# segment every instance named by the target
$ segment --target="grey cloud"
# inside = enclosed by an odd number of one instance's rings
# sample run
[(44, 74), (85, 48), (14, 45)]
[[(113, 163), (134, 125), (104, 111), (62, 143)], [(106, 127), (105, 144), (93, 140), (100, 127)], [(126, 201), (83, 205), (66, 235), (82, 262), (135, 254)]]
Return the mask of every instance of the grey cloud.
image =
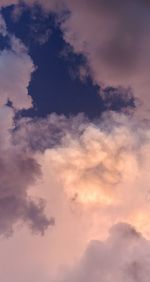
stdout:
[[(99, 1), (95, 1), (95, 12), (99, 7), (99, 13), (105, 13), (107, 17), (111, 16), (115, 22), (116, 19), (116, 33), (108, 41), (104, 43), (102, 50), (100, 48), (101, 55), (108, 65), (112, 66), (115, 68), (119, 68), (119, 70), (131, 72), (135, 69), (139, 54), (140, 50), (139, 50), (142, 42), (142, 38), (144, 39), (145, 30), (145, 26), (146, 26), (148, 22), (148, 18), (147, 9), (148, 7), (143, 5), (144, 1), (128, 1), (128, 3), (121, 1), (111, 1), (106, 1)], [(94, 7), (94, 0), (92, 5), (90, 1), (86, 1), (89, 3), (89, 7), (93, 5)]]
[(78, 132), (79, 136), (83, 131), (89, 121), (83, 114), (79, 114), (79, 115), (73, 118), (67, 118), (63, 115), (60, 116), (54, 113), (43, 119), (37, 118), (39, 119), (22, 118), (16, 122), (16, 129), (13, 135), (13, 140), (14, 144), (19, 144), (20, 137), (22, 141), (21, 146), (26, 150), (39, 151), (44, 152), (48, 148), (52, 148), (59, 145), (62, 141), (63, 137), (69, 133), (75, 136)]
[[(85, 38), (85, 50), (87, 47), (87, 52), (89, 52), (89, 57), (91, 51), (96, 51), (96, 56), (98, 60), (99, 57), (99, 62), (104, 60), (108, 65), (114, 69), (118, 69), (126, 72), (126, 70), (131, 71), (133, 66), (136, 67), (136, 63), (141, 52), (140, 48), (142, 47), (144, 38), (148, 31), (150, 24), (147, 9), (149, 9), (148, 5), (142, 1), (125, 1), (127, 2), (116, 0), (112, 1), (108, 0), (107, 1), (99, 0), (101, 1), (93, 0), (95, 1), (88, 0), (82, 1), (68, 1), (68, 5), (72, 12), (72, 19), (75, 15), (75, 13), (79, 12), (79, 20), (83, 20), (80, 17), (82, 14), (85, 19), (90, 20), (86, 22), (87, 28), (84, 25), (85, 30), (80, 31), (82, 32), (85, 32), (87, 38)], [(71, 25), (69, 30), (69, 18), (68, 20), (68, 31), (73, 31), (79, 31), (79, 35), (77, 35), (80, 42), (76, 44), (82, 44), (79, 30), (75, 30), (77, 26)], [(95, 30), (95, 41), (94, 38), (94, 33), (92, 38), (90, 33)], [(95, 22), (89, 22), (92, 18)], [(93, 49), (94, 50), (90, 49), (90, 44)], [(88, 35), (87, 30), (89, 33), (89, 39)]]
[(136, 231), (133, 227), (127, 224), (121, 223), (116, 225), (111, 229), (110, 234), (107, 240), (102, 242), (100, 241), (94, 241), (90, 243), (85, 253), (78, 264), (59, 281), (68, 282), (68, 281), (77, 282), (99, 282), (97, 281), (106, 282), (126, 282), (132, 282), (130, 281), (139, 282), (149, 282), (150, 271), (149, 267), (150, 263), (150, 242), (143, 238), (141, 234)]
[[(90, 74), (94, 82), (104, 87), (108, 86), (119, 87), (119, 86), (132, 88), (135, 96), (141, 99), (146, 109), (149, 108), (149, 78), (150, 62), (149, 58), (150, 40), (149, 34), (150, 32), (150, 23), (149, 14), (150, 6), (147, 0), (129, 0), (125, 1), (121, 0), (98, 0), (80, 0), (42, 1), (27, 0), (23, 2), (32, 7), (36, 3), (40, 4), (46, 12), (54, 11), (60, 16), (59, 20), (61, 28), (63, 32), (64, 38), (73, 48), (74, 52), (83, 54), (87, 58), (88, 74), (90, 69)], [(9, 4), (14, 1), (1, 1), (0, 5)], [(67, 16), (63, 17), (63, 12), (67, 10), (71, 12)]]
[(21, 40), (16, 37), (8, 32), (6, 24), (4, 19), (0, 13), (0, 32), (3, 36), (7, 35), (9, 42), (10, 48), (4, 48), (4, 50), (0, 50), (0, 108), (7, 104), (8, 100), (12, 102), (13, 106), (16, 110), (21, 109), (26, 109), (32, 107), (32, 99), (28, 92), (28, 88), (31, 78), (32, 72), (36, 69), (31, 58), (28, 54), (28, 50)]
[[(28, 94), (28, 87), (34, 67), (32, 60), (28, 54), (28, 50), (20, 40), (11, 34), (8, 34), (4, 19), (0, 17), (0, 31), (3, 35), (7, 34), (10, 40), (10, 50), (6, 49), (0, 52), (0, 235), (10, 235), (13, 231), (18, 223), (23, 222), (27, 223), (34, 232), (40, 232), (43, 234), (49, 225), (54, 225), (54, 218), (48, 219), (44, 213), (44, 209), (45, 205), (43, 200), (39, 199), (32, 199), (28, 193), (29, 189), (41, 175), (40, 167), (35, 159), (33, 152), (28, 153), (21, 149), (21, 144), (22, 140), (20, 139), (17, 145), (12, 145), (12, 139), (14, 127), (14, 118), (16, 110), (31, 107), (32, 103), (32, 99)], [(13, 108), (7, 107), (6, 105), (8, 100), (12, 102)], [(1, 0), (0, 5), (3, 5)]]
[[(53, 0), (49, 1), (41, 1), (27, 0), (23, 2), (28, 5), (38, 3), (48, 10), (55, 9), (58, 5), (63, 8), (66, 6), (72, 13), (64, 25), (65, 38), (75, 47), (75, 50), (81, 47), (82, 51), (86, 53), (90, 56), (90, 52), (96, 52), (96, 56), (99, 61), (104, 60), (108, 65), (114, 69), (120, 68), (124, 71), (132, 71), (132, 66), (136, 66), (136, 62), (138, 59), (138, 55), (142, 53), (140, 49), (145, 41), (145, 35), (148, 35), (150, 22), (148, 10), (150, 6), (147, 1), (137, 0), (128, 1), (110, 0), (105, 1), (103, 0), (93, 0), (95, 1), (88, 0), (80, 1), (82, 0), (73, 1), (75, 0), (68, 1), (70, 0), (55, 1), (55, 5)], [(86, 24), (82, 22), (81, 30), (78, 30), (80, 24), (74, 22), (77, 16), (79, 21), (86, 20)], [(17, 1), (5, 1), (5, 5), (12, 3), (17, 3)], [(77, 33), (75, 37), (68, 37), (68, 34), (73, 34)], [(79, 42), (74, 42), (77, 35)], [(92, 36), (91, 32), (95, 31), (95, 35)], [(2, 0), (0, 4), (4, 5)], [(82, 34), (84, 38), (80, 38)], [(93, 50), (89, 49), (93, 46)], [(104, 36), (103, 32), (107, 33)], [(91, 22), (92, 19), (95, 20)]]
[(12, 232), (15, 225), (18, 221), (23, 221), (27, 223), (31, 227), (33, 231), (44, 233), (45, 229), (52, 223), (44, 214), (44, 202), (38, 199), (34, 201), (33, 199), (29, 197), (27, 191), (30, 185), (34, 183), (36, 179), (40, 176), (40, 167), (36, 162), (33, 157), (26, 156), (21, 152), (15, 152), (15, 148), (11, 148), (11, 151), (7, 150), (7, 151), (0, 150), (1, 154), (0, 161), (0, 180), (1, 178), (0, 187), (0, 234), (4, 234), (8, 235)]
[[(128, 1), (110, 0), (105, 1), (103, 0), (82, 0), (41, 1), (27, 0), (23, 2), (28, 5), (32, 5), (36, 3), (41, 4), (45, 11), (54, 11), (59, 12), (64, 9), (65, 6), (70, 12), (70, 16), (63, 20), (61, 26), (64, 33), (65, 40), (72, 45), (75, 51), (83, 53), (86, 57), (91, 70), (91, 74), (97, 83), (114, 86), (135, 86), (135, 73), (139, 78), (144, 79), (143, 71), (149, 72), (150, 65), (149, 58), (149, 49), (150, 45), (149, 34), (150, 27), (149, 12), (150, 5), (147, 1), (137, 0)], [(5, 5), (12, 3), (18, 3), (15, 1), (6, 1)], [(4, 1), (1, 1), (0, 5), (4, 5)]]
[(6, 5), (6, 7), (10, 5), (16, 4), (20, 1), (16, 0), (0, 0), (0, 7), (5, 7)]
[(149, 104), (149, 78), (150, 62), (149, 58), (150, 40), (149, 34), (150, 28), (149, 12), (150, 8), (148, 1), (132, 0), (133, 1), (113, 0), (100, 1), (82, 0), (73, 1), (68, 0), (64, 0), (67, 8), (70, 12), (69, 16), (64, 20), (64, 18), (61, 25), (64, 35), (64, 39), (73, 47), (75, 52), (81, 53), (86, 57), (90, 72), (94, 82), (97, 83), (103, 87), (108, 86), (118, 87), (119, 86), (128, 87), (132, 88), (136, 97), (140, 98), (146, 109)]
[(10, 50), (5, 50), (1, 52), (0, 53), (0, 83), (1, 87), (0, 88), (1, 104), (4, 105), (7, 103), (8, 99), (13, 103), (13, 105), (16, 109), (27, 108), (31, 107), (32, 103), (31, 98), (28, 94), (28, 90), (27, 89), (29, 82), (31, 78), (31, 74), (34, 69), (34, 67), (31, 59), (27, 54), (23, 53), (19, 54), (14, 52)]

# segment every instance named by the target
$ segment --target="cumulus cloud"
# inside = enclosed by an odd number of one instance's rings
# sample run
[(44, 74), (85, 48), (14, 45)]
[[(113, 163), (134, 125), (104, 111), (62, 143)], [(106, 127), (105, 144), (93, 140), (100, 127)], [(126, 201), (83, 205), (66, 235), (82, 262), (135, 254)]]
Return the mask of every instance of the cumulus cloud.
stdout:
[(14, 135), (13, 143), (17, 144), (18, 140), (22, 139), (22, 149), (29, 151), (37, 151), (48, 159), (49, 169), (60, 184), (68, 199), (73, 206), (83, 210), (92, 216), (91, 218), (95, 223), (96, 230), (102, 223), (104, 234), (113, 222), (127, 221), (134, 224), (147, 235), (149, 234), (148, 222), (149, 206), (149, 161), (150, 141), (149, 122), (138, 120), (132, 116), (121, 114), (107, 113), (100, 119), (91, 122), (82, 115), (68, 119), (64, 117), (53, 114), (46, 119), (37, 120), (25, 119), (18, 122), (17, 129)]
[(110, 117), (104, 117), (104, 121), (99, 121), (95, 124), (89, 123), (86, 124), (73, 133), (69, 130), (64, 136), (60, 145), (54, 148), (46, 150), (45, 154), (47, 154), (57, 178), (59, 179), (69, 199), (76, 203), (81, 204), (87, 211), (96, 209), (95, 216), (96, 225), (99, 221), (105, 222), (103, 229), (107, 228), (114, 222), (125, 221), (133, 223), (144, 232), (149, 232), (147, 225), (148, 221), (149, 207), (149, 153), (150, 149), (149, 130), (143, 125), (138, 126), (137, 122), (127, 118), (123, 115), (112, 115), (111, 113)]
[[(150, 178), (149, 173), (150, 133), (148, 120), (143, 121), (134, 116), (128, 116), (121, 114), (108, 113), (99, 119), (91, 122), (82, 115), (68, 119), (63, 116), (52, 115), (44, 119), (31, 119), (23, 118), (17, 121), (14, 129), (14, 110), (31, 107), (32, 102), (27, 90), (34, 66), (26, 48), (19, 40), (10, 35), (11, 49), (0, 52), (0, 95), (1, 99), (0, 116), (0, 169), (0, 234), (9, 234), (18, 222), (25, 222), (35, 231), (39, 231), (43, 233), (49, 224), (54, 224), (54, 219), (48, 220), (44, 214), (44, 204), (42, 200), (34, 199), (28, 188), (40, 186), (40, 191), (34, 194), (43, 193), (42, 187), (46, 186), (47, 192), (46, 198), (49, 199), (49, 209), (56, 213), (58, 221), (57, 231), (52, 238), (58, 251), (52, 250), (57, 264), (62, 255), (62, 261), (73, 260), (76, 246), (83, 250), (87, 241), (93, 238), (101, 239), (105, 237), (112, 223), (127, 222), (142, 232), (145, 237), (150, 237), (149, 222)], [(112, 1), (64, 0), (59, 3), (71, 13), (60, 21), (65, 40), (73, 47), (75, 52), (85, 55), (90, 73), (94, 82), (105, 87), (109, 85), (116, 87), (120, 86), (132, 88), (136, 97), (140, 98), (145, 105), (149, 107), (149, 59), (149, 27), (150, 23), (148, 14), (149, 8), (147, 1), (128, 1), (116, 0)], [(150, 253), (149, 242), (145, 239), (130, 225), (120, 224), (113, 228), (108, 239), (103, 242), (96, 241), (91, 243), (80, 262), (70, 273), (63, 277), (61, 281), (65, 282), (70, 281), (76, 282), (93, 281), (135, 281), (146, 282), (149, 278), (149, 263)], [(46, 11), (59, 9), (58, 1), (39, 1)], [(0, 7), (17, 3), (17, 1), (0, 1)], [(42, 182), (37, 184), (35, 180), (40, 176), (40, 163), (43, 175)], [(1, 31), (4, 35), (6, 31), (5, 24), (1, 18)], [(8, 99), (12, 102), (14, 108), (6, 107)], [(24, 1), (32, 5), (35, 1)], [(67, 248), (70, 243), (71, 249)], [(67, 260), (63, 259), (68, 255)]]
[(131, 226), (123, 223), (115, 226), (110, 230), (110, 234), (107, 240), (103, 242), (99, 241), (94, 241), (90, 243), (84, 255), (77, 266), (64, 277), (59, 281), (68, 282), (66, 281), (78, 282), (82, 281), (83, 282), (91, 281), (96, 282), (100, 281), (104, 282), (108, 281), (113, 282), (117, 282), (124, 281), (129, 282), (133, 281), (138, 282), (149, 282), (150, 271), (149, 267), (150, 261), (150, 245), (149, 241), (145, 240), (140, 233), (139, 233)]

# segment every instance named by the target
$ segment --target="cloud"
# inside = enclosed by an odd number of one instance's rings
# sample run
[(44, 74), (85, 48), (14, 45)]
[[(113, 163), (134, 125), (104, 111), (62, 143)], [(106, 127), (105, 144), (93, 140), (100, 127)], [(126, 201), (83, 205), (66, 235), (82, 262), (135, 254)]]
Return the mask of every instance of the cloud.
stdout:
[[(58, 222), (54, 232), (50, 237), (51, 243), (51, 249), (47, 255), (47, 261), (46, 274), (61, 263), (71, 264), (81, 254), (87, 243), (94, 238), (98, 240), (91, 242), (84, 256), (74, 270), (62, 277), (61, 281), (65, 282), (70, 281), (76, 282), (93, 281), (134, 281), (146, 282), (149, 278), (149, 242), (140, 235), (132, 226), (118, 223), (123, 222), (133, 225), (148, 239), (150, 235), (149, 224), (150, 177), (149, 173), (150, 133), (148, 120), (141, 120), (136, 116), (130, 115), (109, 113), (92, 122), (87, 119), (82, 115), (72, 118), (67, 118), (53, 114), (45, 119), (38, 119), (22, 118), (14, 122), (15, 111), (31, 107), (32, 101), (28, 93), (28, 87), (34, 67), (32, 60), (28, 54), (28, 51), (18, 39), (9, 34), (11, 49), (0, 52), (0, 94), (1, 98), (0, 117), (0, 175), (1, 180), (0, 189), (0, 234), (10, 234), (17, 224), (21, 222), (26, 223), (34, 231), (43, 233), (48, 226), (54, 224), (53, 218), (48, 219), (44, 213), (43, 194), (48, 203), (48, 214), (54, 214)], [(72, 1), (65, 0), (63, 4), (71, 11), (68, 17), (60, 22), (66, 42), (73, 46), (75, 52), (84, 54), (94, 82), (104, 86), (110, 85), (115, 86), (132, 87), (136, 96), (141, 98), (146, 105), (150, 99), (147, 94), (149, 69), (148, 51), (149, 45), (149, 20), (147, 12), (149, 8), (148, 2), (134, 1), (97, 1)], [(46, 11), (54, 8), (53, 1), (41, 1)], [(106, 237), (113, 222), (117, 224), (112, 230), (106, 241), (99, 241)], [(42, 277), (46, 279), (42, 269), (36, 265), (36, 273), (42, 273)], [(1, 7), (16, 2), (8, 1), (0, 1)], [(8, 99), (12, 102), (13, 108), (6, 106)], [(46, 246), (42, 254), (47, 251), (48, 241), (44, 241)], [(44, 244), (40, 240), (41, 246), (36, 245), (35, 251)], [(34, 1), (25, 1), (30, 5)], [(3, 22), (1, 30), (5, 30)], [(53, 262), (50, 269), (49, 262)]]
[(89, 120), (82, 114), (80, 114), (72, 118), (67, 118), (63, 115), (58, 115), (54, 113), (51, 114), (45, 118), (21, 118), (16, 121), (16, 130), (14, 133), (13, 138), (13, 142), (18, 145), (19, 139), (23, 140), (21, 144), (24, 149), (29, 149), (36, 152), (37, 151), (44, 152), (48, 148), (52, 148), (61, 144), (63, 137), (68, 134), (68, 132), (71, 134), (76, 134), (78, 130), (82, 132), (84, 128), (89, 122)]
[[(112, 0), (114, 1), (107, 0), (93, 1), (87, 0), (67, 1), (69, 0), (55, 1), (41, 1), (27, 0), (23, 2), (31, 6), (37, 3), (41, 5), (46, 12), (54, 11), (59, 13), (61, 10), (61, 16), (62, 16), (62, 11), (67, 10), (71, 12), (68, 17), (61, 17), (62, 20), (61, 26), (64, 35), (64, 39), (73, 47), (75, 52), (84, 54), (87, 59), (87, 63), (94, 81), (102, 86), (108, 86), (118, 87), (120, 86), (132, 88), (135, 96), (141, 99), (144, 104), (144, 100), (149, 101), (148, 88), (149, 90), (149, 71), (150, 67), (149, 56), (149, 49), (150, 45), (149, 34), (150, 27), (149, 12), (149, 4), (145, 1), (138, 0), (134, 1)], [(16, 1), (0, 1), (1, 6), (12, 3), (16, 4)]]
[(107, 240), (103, 242), (99, 241), (94, 241), (90, 243), (79, 263), (70, 273), (58, 281), (68, 282), (66, 281), (79, 282), (85, 282), (91, 281), (96, 282), (100, 281), (104, 282), (108, 281), (113, 282), (117, 282), (124, 281), (128, 282), (132, 281), (139, 282), (145, 282), (149, 280), (150, 270), (149, 271), (150, 257), (150, 245), (149, 241), (145, 240), (140, 233), (139, 233), (131, 226), (127, 224), (122, 223), (115, 226), (110, 230), (110, 234)]
[(4, 37), (7, 33), (7, 30), (5, 22), (1, 14), (0, 15), (0, 32)]
[(91, 122), (82, 115), (70, 119), (52, 114), (46, 119), (37, 120), (27, 119), (22, 119), (18, 121), (16, 133), (13, 136), (13, 141), (17, 146), (19, 139), (23, 140), (21, 145), (24, 151), (38, 153), (48, 160), (50, 171), (57, 180), (73, 208), (85, 213), (89, 219), (94, 222), (96, 231), (102, 224), (102, 229), (105, 235), (112, 222), (126, 221), (133, 224), (147, 236), (149, 233), (148, 223), (149, 205), (149, 154), (150, 150), (149, 127), (149, 122), (138, 120), (133, 116), (128, 116), (124, 114), (116, 114), (111, 112), (102, 116), (101, 118)]
[(0, 8), (4, 8), (8, 6), (15, 5), (13, 6), (17, 5), (18, 6), (17, 10), (19, 13), (18, 8), (22, 10), (22, 6), (23, 8), (24, 4), (30, 6), (28, 7), (33, 7), (35, 5), (41, 5), (45, 11), (46, 12), (52, 11), (57, 11), (63, 8), (64, 6), (64, 5), (63, 1), (49, 0), (51, 1), (43, 0), (44, 1), (38, 0), (22, 0), (24, 1), (16, 0), (0, 0)]
[[(92, 1), (88, 0), (83, 0), (41, 1), (27, 0), (23, 2), (32, 7), (36, 3), (40, 4), (43, 8), (45, 12), (56, 12), (60, 17), (59, 21), (65, 41), (73, 47), (74, 52), (83, 54), (87, 60), (88, 70), (95, 83), (105, 88), (107, 86), (131, 88), (136, 98), (140, 99), (144, 105), (145, 109), (149, 109), (149, 72), (150, 68), (149, 53), (150, 44), (149, 35), (150, 28), (149, 11), (150, 7), (147, 1), (137, 0), (136, 1), (110, 0), (96, 0)], [(18, 3), (15, 1), (1, 1), (0, 6), (7, 5), (11, 3)], [(70, 12), (65, 16), (62, 15), (66, 10)]]
[(91, 74), (94, 81), (102, 86), (108, 86), (108, 85), (116, 87), (120, 86), (132, 88), (135, 96), (141, 99), (143, 103), (148, 102), (149, 98), (148, 90), (149, 88), (149, 71), (150, 67), (149, 56), (149, 52), (150, 42), (149, 37), (150, 23), (148, 13), (150, 7), (147, 1), (142, 1), (138, 0), (134, 1), (126, 1), (126, 2), (118, 0), (110, 1), (96, 0), (92, 1), (84, 0), (71, 1), (65, 0), (66, 6), (71, 12), (67, 19), (62, 24), (62, 28), (64, 33), (64, 37), (67, 42), (73, 46), (75, 52), (84, 54), (87, 59), (87, 63), (91, 70)]
[(18, 109), (27, 108), (31, 107), (32, 103), (31, 102), (31, 98), (28, 94), (28, 90), (27, 89), (29, 82), (31, 78), (31, 74), (34, 68), (33, 69), (33, 64), (30, 58), (27, 54), (16, 54), (15, 52), (7, 50), (5, 50), (0, 53), (0, 85), (1, 83), (0, 92), (0, 97), (1, 97), (0, 101), (1, 105), (5, 105), (6, 104), (8, 100), (10, 100), (15, 108)]
[(22, 222), (26, 222), (31, 228), (35, 232), (39, 232), (44, 233), (45, 230), (49, 225), (54, 223), (44, 215), (44, 210), (45, 204), (43, 200), (37, 198), (33, 199), (29, 196), (28, 191), (30, 186), (34, 184), (41, 175), (40, 169), (39, 165), (35, 159), (33, 154), (30, 153), (30, 155), (22, 151), (20, 146), (12, 145), (12, 139), (13, 119), (14, 113), (12, 109), (6, 106), (0, 109), (0, 133), (1, 131), (0, 140), (0, 176), (1, 180), (0, 185), (0, 235), (10, 235), (14, 229), (17, 223)]
[[(2, 35), (7, 35), (10, 42), (10, 49), (5, 49), (0, 52), (0, 180), (1, 178), (0, 187), (0, 235), (10, 235), (19, 222), (26, 222), (34, 232), (40, 232), (43, 234), (49, 225), (54, 225), (54, 220), (47, 218), (44, 213), (45, 202), (41, 199), (32, 199), (28, 193), (29, 187), (34, 184), (41, 174), (40, 171), (40, 167), (35, 159), (33, 152), (28, 153), (22, 150), (20, 144), (16, 145), (12, 143), (13, 129), (14, 131), (15, 125), (14, 120), (16, 111), (21, 109), (30, 108), (32, 105), (32, 100), (28, 93), (28, 87), (31, 79), (31, 75), (34, 69), (34, 65), (28, 53), (27, 49), (19, 39), (8, 33), (4, 19), (1, 17), (1, 29)], [(11, 102), (11, 107), (7, 106), (8, 101)], [(19, 142), (21, 143), (21, 138)]]
[(17, 0), (5, 0), (7, 1), (3, 0), (0, 0), (0, 7), (6, 7), (10, 5), (18, 4), (19, 1)]
[(61, 144), (51, 149), (47, 149), (45, 153), (48, 157), (54, 172), (61, 183), (70, 201), (81, 204), (83, 208), (88, 214), (95, 209), (95, 223), (100, 226), (100, 222), (104, 223), (103, 230), (107, 230), (110, 225), (114, 222), (126, 221), (135, 224), (136, 227), (145, 232), (149, 232), (147, 227), (149, 210), (149, 202), (148, 198), (149, 192), (149, 154), (150, 148), (149, 131), (144, 124), (139, 126), (137, 122), (125, 116), (110, 114), (110, 116), (105, 116), (103, 121), (98, 121), (94, 123), (88, 123), (80, 122), (80, 127), (72, 133), (69, 128), (62, 139)]
[(0, 85), (1, 83), (0, 92), (0, 105), (3, 106), (7, 104), (8, 100), (12, 102), (13, 107), (18, 110), (23, 108), (26, 109), (32, 107), (32, 101), (31, 96), (28, 95), (28, 87), (31, 79), (31, 75), (35, 68), (33, 62), (31, 58), (28, 54), (28, 50), (21, 41), (13, 35), (9, 34), (5, 29), (7, 35), (9, 39), (10, 45), (10, 49), (5, 49), (0, 52)]
[[(82, 0), (42, 1), (27, 0), (23, 2), (32, 7), (36, 3), (40, 4), (43, 8), (45, 12), (56, 12), (60, 17), (59, 21), (65, 41), (73, 47), (74, 52), (83, 54), (87, 60), (88, 70), (95, 83), (103, 87), (110, 86), (117, 87), (121, 86), (127, 88), (131, 87), (136, 98), (140, 99), (146, 108), (148, 108), (149, 96), (148, 92), (149, 88), (149, 72), (150, 68), (149, 53), (150, 42), (149, 37), (150, 24), (149, 15), (149, 9), (150, 7), (147, 1), (137, 0), (136, 1), (110, 0), (105, 1), (103, 0)], [(18, 3), (15, 1), (1, 1), (0, 4), (2, 6), (12, 3)], [(64, 12), (68, 11), (67, 16), (64, 16)]]

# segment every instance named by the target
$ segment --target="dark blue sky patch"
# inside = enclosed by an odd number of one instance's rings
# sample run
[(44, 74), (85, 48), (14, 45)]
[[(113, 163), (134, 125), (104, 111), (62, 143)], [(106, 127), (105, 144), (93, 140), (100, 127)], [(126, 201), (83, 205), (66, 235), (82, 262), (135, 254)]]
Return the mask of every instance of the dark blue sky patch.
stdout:
[(20, 38), (23, 42), (29, 49), (29, 52), (37, 43), (41, 44), (42, 42), (40, 43), (40, 38), (43, 39), (44, 35), (47, 36), (47, 41), (48, 39), (48, 35), (50, 36), (51, 32), (47, 33), (48, 31), (52, 31), (53, 27), (55, 27), (55, 17), (52, 13), (50, 16), (46, 16), (38, 6), (36, 6), (32, 9), (30, 9), (26, 6), (22, 6), (22, 12), (16, 19), (14, 16), (14, 6), (11, 6), (6, 8), (2, 9), (2, 13), (6, 21), (9, 32), (16, 35), (16, 37)]
[(131, 108), (135, 108), (135, 101), (133, 96), (132, 93), (131, 89), (122, 89), (124, 88), (116, 89), (111, 87), (107, 87), (105, 90), (104, 101), (106, 111), (107, 109), (111, 109), (114, 111), (118, 112), (123, 110), (124, 109)]
[(3, 49), (8, 48), (9, 50), (10, 47), (9, 40), (8, 36), (4, 36), (0, 34), (0, 51), (5, 50)]
[[(120, 111), (123, 107), (134, 106), (134, 102), (131, 96), (128, 101), (121, 95), (115, 93), (115, 90), (110, 92), (110, 88), (106, 89), (106, 97), (104, 100), (100, 95), (100, 88), (94, 85), (89, 76), (84, 82), (79, 79), (78, 75), (72, 75), (72, 73), (77, 74), (79, 67), (85, 64), (85, 58), (80, 55), (76, 55), (70, 50), (67, 56), (63, 56), (64, 51), (68, 50), (68, 45), (64, 42), (63, 37), (56, 20), (55, 15), (51, 14), (46, 17), (38, 6), (30, 10), (25, 7), (20, 17), (15, 21), (12, 16), (13, 7), (10, 7), (2, 10), (7, 23), (8, 30), (22, 40), (29, 49), (29, 53), (32, 58), (34, 63), (37, 67), (37, 69), (34, 73), (29, 88), (29, 93), (32, 97), (34, 106), (33, 109), (21, 112), (22, 115), (27, 116), (39, 116), (44, 117), (51, 113), (63, 114), (67, 116), (74, 115), (82, 112), (90, 118), (98, 117), (103, 111), (110, 110)], [(2, 39), (0, 46), (5, 44)]]

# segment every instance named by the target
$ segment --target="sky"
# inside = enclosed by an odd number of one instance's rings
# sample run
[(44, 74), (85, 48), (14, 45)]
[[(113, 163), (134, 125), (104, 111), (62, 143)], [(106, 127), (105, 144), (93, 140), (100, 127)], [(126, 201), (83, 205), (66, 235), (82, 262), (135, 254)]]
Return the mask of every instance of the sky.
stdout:
[(149, 117), (150, 109), (149, 80), (150, 66), (149, 52), (150, 46), (150, 20), (149, 16), (150, 4), (145, 0), (0, 0), (0, 201), (0, 281), (5, 282), (100, 282), (149, 282), (150, 272), (150, 228), (149, 224), (150, 206), (150, 121)]

